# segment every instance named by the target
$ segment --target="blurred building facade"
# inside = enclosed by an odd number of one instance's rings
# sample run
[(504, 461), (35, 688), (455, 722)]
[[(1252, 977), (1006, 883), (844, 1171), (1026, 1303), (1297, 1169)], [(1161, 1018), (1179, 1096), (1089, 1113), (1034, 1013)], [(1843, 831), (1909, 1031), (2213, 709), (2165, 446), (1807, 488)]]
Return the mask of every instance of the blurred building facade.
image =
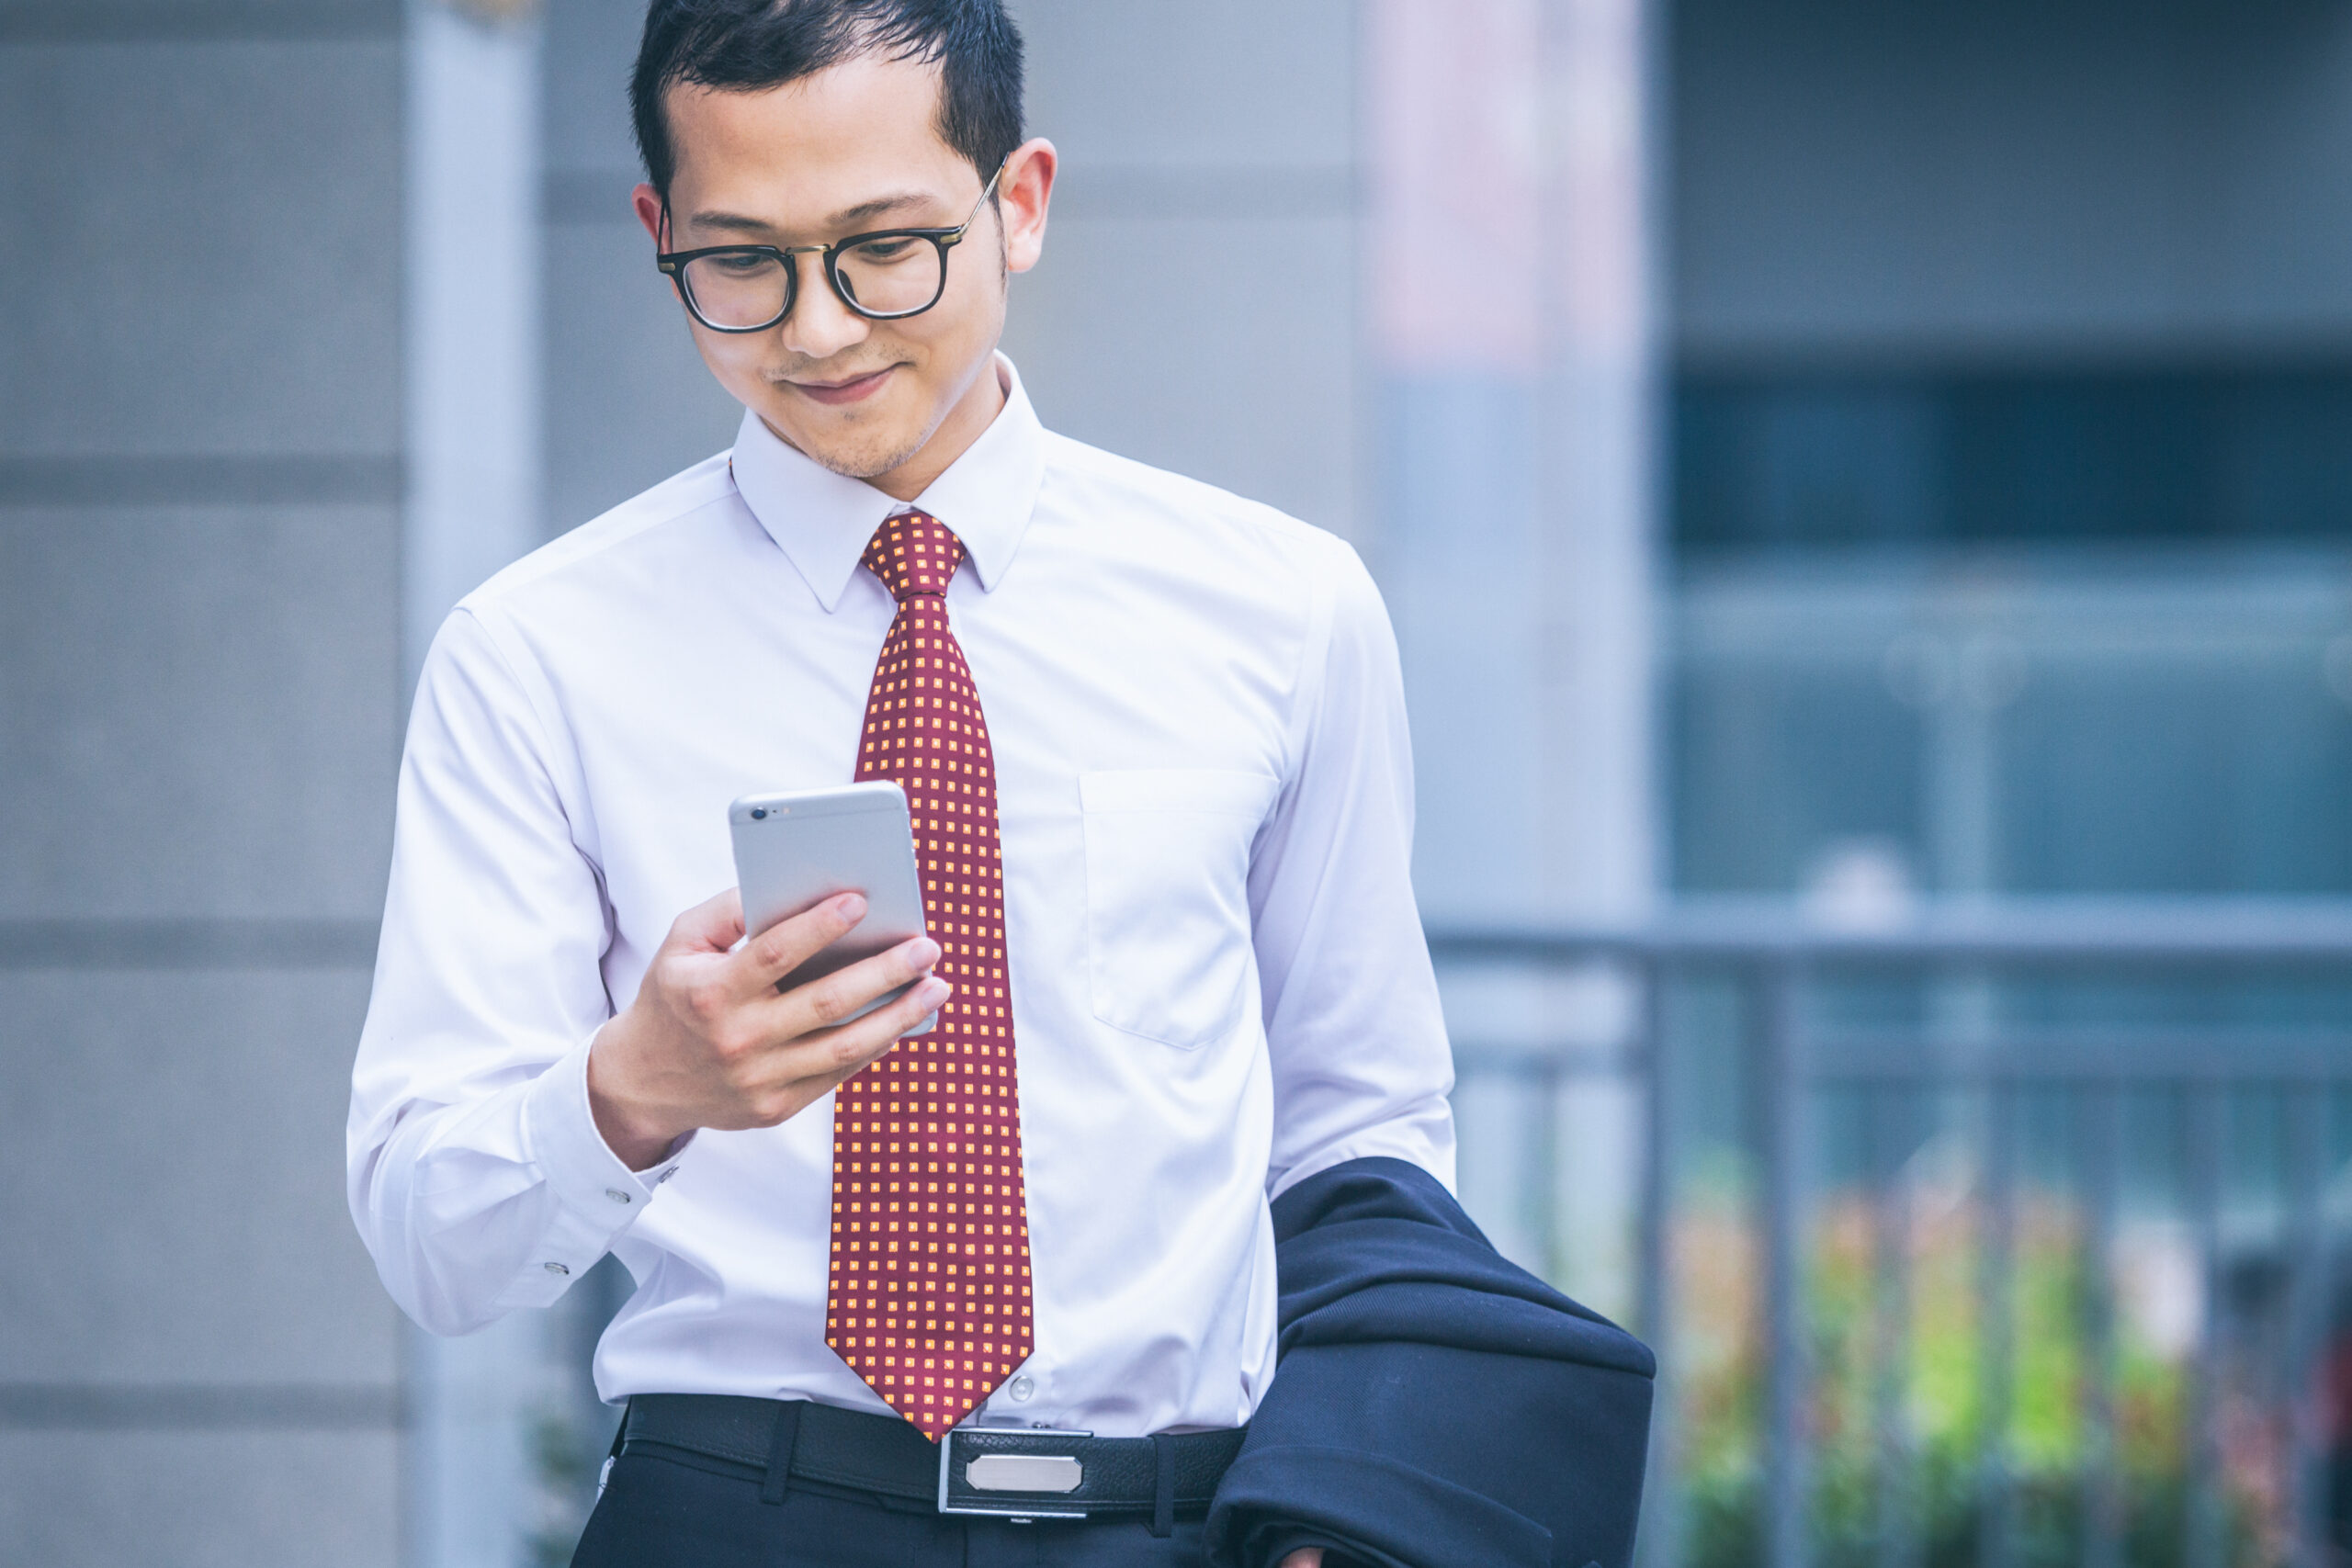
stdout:
[(1924, 6), (1884, 12), (1824, 2), (1769, 8), (1684, 0), (1675, 24), (1673, 543), (1680, 575), (1672, 641), (1676, 882), (1692, 889), (1780, 891), (1860, 870), (1919, 891), (2321, 892), (2352, 888), (2347, 535), (2352, 517), (2352, 17), (2330, 3)]
[[(1054, 428), (1264, 500), (1356, 541), (1391, 598), (1415, 702), (1424, 822), (1418, 873), (1433, 919), (1625, 918), (1666, 888), (1894, 897), (2021, 890), (2352, 891), (2352, 13), (2330, 0), (1868, 7), (1845, 0), (1289, 0), (1015, 1), (1032, 55), (1031, 123), (1066, 159), (1046, 264), (1016, 284), (1008, 346)], [(0, 1163), (25, 1192), (0, 1308), (0, 1540), (25, 1562), (498, 1564), (561, 1558), (597, 1455), (583, 1349), (623, 1282), (600, 1270), (559, 1309), (451, 1346), (403, 1330), (342, 1213), (340, 1126), (382, 884), (406, 676), (447, 603), (503, 559), (726, 445), (739, 414), (703, 371), (626, 205), (637, 175), (623, 101), (637, 0), (447, 6), (432, 0), (0, 0), (0, 1055), (13, 1081)], [(1623, 1292), (1628, 1080), (1605, 1075), (1540, 1113), (1577, 1132), (1530, 1220), (1528, 1109), (1507, 1088), (1464, 1102), (1465, 1198), (1512, 1253), (1613, 1306)], [(1461, 1029), (1507, 1033), (1567, 1014), (1606, 1043), (1608, 987), (1526, 993), (1462, 984), (1448, 998)]]

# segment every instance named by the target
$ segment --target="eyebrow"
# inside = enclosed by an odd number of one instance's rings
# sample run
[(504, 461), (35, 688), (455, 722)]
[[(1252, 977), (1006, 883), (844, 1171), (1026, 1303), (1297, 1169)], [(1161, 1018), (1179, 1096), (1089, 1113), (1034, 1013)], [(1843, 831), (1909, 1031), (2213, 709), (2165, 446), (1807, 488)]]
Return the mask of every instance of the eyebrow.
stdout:
[[(874, 198), (832, 214), (824, 226), (834, 233), (847, 231), (861, 223), (903, 210), (930, 205), (933, 198), (924, 192), (903, 192)], [(694, 228), (769, 237), (778, 232), (774, 225), (762, 219), (724, 211), (705, 211), (695, 213), (690, 220)]]

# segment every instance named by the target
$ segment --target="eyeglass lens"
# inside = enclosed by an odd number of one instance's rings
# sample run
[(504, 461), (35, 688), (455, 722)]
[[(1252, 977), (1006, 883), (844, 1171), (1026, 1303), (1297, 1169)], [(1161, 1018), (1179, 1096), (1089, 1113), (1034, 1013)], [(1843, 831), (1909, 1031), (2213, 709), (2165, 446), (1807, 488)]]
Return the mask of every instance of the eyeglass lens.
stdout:
[[(874, 316), (889, 316), (921, 310), (934, 302), (943, 288), (944, 258), (943, 249), (925, 237), (887, 235), (870, 239), (834, 254), (834, 272), (852, 308)], [(723, 254), (695, 258), (684, 266), (684, 282), (696, 310), (712, 327), (757, 328), (775, 322), (785, 314), (792, 286), (786, 260), (757, 254)]]

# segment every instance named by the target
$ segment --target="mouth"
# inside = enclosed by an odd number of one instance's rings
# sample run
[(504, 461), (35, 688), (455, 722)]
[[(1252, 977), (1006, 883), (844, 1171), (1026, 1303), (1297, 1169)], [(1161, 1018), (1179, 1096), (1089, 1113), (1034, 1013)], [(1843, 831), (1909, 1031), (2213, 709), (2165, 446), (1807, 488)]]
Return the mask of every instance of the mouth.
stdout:
[(788, 379), (786, 384), (818, 403), (828, 406), (844, 406), (863, 401), (877, 393), (898, 367), (892, 366), (867, 374), (835, 381)]

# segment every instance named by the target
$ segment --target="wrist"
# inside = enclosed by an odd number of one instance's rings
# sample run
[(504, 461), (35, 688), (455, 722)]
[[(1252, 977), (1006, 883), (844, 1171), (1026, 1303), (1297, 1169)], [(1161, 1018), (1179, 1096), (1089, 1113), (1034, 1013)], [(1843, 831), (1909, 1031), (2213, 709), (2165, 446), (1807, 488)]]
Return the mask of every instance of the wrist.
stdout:
[(644, 1170), (660, 1162), (693, 1126), (678, 1126), (630, 1093), (619, 1059), (627, 1054), (625, 1039), (616, 1037), (626, 1020), (614, 1020), (592, 1042), (586, 1065), (586, 1084), (592, 1118), (609, 1151), (633, 1172)]

